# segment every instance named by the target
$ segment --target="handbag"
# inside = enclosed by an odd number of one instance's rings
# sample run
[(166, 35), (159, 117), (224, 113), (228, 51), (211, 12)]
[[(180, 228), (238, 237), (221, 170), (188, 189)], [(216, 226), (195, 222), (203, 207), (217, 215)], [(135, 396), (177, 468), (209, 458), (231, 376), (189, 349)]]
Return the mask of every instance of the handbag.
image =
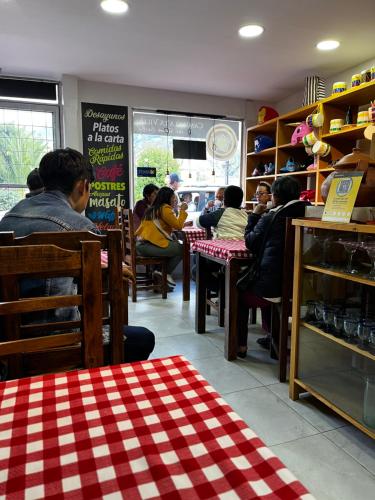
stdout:
[(169, 234), (162, 228), (158, 219), (153, 219), (153, 222), (156, 227), (159, 231), (161, 233), (162, 233), (165, 238), (170, 241), (177, 241), (177, 238), (175, 234), (173, 232), (172, 235)]
[(243, 292), (249, 289), (252, 284), (256, 282), (260, 275), (260, 267), (261, 259), (263, 255), (269, 233), (275, 219), (279, 211), (277, 209), (274, 213), (264, 233), (261, 245), (256, 255), (237, 281), (236, 285), (239, 290)]

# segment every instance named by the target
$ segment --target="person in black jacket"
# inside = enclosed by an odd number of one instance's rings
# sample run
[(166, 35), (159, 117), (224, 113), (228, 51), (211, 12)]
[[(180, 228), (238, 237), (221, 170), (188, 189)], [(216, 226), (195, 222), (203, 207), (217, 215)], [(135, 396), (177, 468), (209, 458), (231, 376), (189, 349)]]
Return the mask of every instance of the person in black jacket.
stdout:
[[(299, 183), (291, 176), (277, 178), (272, 185), (272, 199), (274, 207), (268, 213), (264, 213), (259, 209), (250, 214), (245, 232), (245, 240), (246, 246), (252, 253), (260, 257), (259, 278), (251, 285), (250, 289), (240, 295), (238, 342), (238, 356), (245, 358), (247, 351), (247, 344), (249, 308), (258, 307), (262, 308), (262, 327), (270, 334), (270, 310), (272, 302), (280, 302), (282, 286), (283, 257), (285, 238), (285, 222), (288, 217), (298, 218), (303, 217), (305, 212), (306, 202), (299, 201), (300, 189)], [(263, 347), (269, 348), (271, 340), (269, 336), (264, 339), (258, 339)], [(262, 255), (258, 255), (263, 245), (264, 237), (265, 239)]]

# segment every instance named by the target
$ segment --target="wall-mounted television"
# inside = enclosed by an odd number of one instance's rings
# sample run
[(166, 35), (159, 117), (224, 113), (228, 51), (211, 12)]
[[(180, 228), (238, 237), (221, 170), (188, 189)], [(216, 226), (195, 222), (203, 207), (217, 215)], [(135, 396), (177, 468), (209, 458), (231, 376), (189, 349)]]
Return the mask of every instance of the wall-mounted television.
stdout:
[(182, 140), (173, 139), (173, 157), (177, 159), (185, 159), (206, 160), (206, 141)]

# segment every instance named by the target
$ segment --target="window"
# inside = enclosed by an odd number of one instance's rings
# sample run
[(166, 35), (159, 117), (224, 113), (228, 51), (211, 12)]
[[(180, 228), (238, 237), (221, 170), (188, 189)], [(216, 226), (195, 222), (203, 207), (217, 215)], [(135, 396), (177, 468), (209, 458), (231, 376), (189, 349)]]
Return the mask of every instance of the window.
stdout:
[[(194, 117), (175, 115), (169, 115), (153, 112), (145, 112), (133, 111), (133, 153), (134, 175), (134, 200), (142, 199), (142, 190), (145, 184), (152, 182), (160, 186), (165, 185), (167, 169), (171, 173), (176, 172), (182, 180), (180, 190), (200, 193), (206, 188), (215, 192), (215, 187), (224, 186), (231, 184), (240, 185), (241, 149), (242, 125), (241, 121), (200, 117)], [(181, 159), (173, 157), (173, 139), (181, 139), (189, 141), (202, 141), (206, 143), (206, 160)], [(156, 178), (137, 177), (137, 167), (148, 167), (156, 167)], [(215, 154), (213, 154), (213, 142), (215, 146)]]
[(0, 218), (19, 201), (24, 198), (27, 191), (26, 180), (28, 173), (33, 169), (39, 166), (39, 161), (45, 153), (59, 146), (58, 106), (13, 102), (0, 101)]

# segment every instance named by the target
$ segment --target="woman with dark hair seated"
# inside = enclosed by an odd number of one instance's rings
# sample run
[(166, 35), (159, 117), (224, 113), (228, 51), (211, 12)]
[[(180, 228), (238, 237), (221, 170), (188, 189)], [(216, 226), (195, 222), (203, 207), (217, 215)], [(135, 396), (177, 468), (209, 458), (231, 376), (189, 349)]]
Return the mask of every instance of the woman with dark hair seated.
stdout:
[(247, 352), (247, 345), (249, 308), (258, 307), (262, 308), (262, 326), (269, 335), (257, 341), (264, 347), (269, 348), (271, 343), (271, 304), (280, 302), (281, 298), (283, 268), (283, 259), (285, 236), (286, 218), (293, 218), (304, 217), (306, 202), (299, 201), (300, 185), (295, 179), (289, 176), (277, 178), (271, 187), (273, 207), (267, 214), (260, 208), (249, 215), (248, 222), (245, 232), (245, 240), (246, 246), (252, 254), (259, 257), (259, 269), (258, 278), (251, 284), (249, 289), (240, 294), (238, 342), (238, 356), (245, 359)]
[(147, 209), (152, 205), (154, 201), (159, 190), (159, 187), (152, 183), (151, 183), (144, 186), (143, 191), (143, 199), (136, 202), (133, 212), (134, 230), (135, 230), (139, 227)]
[(181, 230), (187, 217), (187, 210), (188, 206), (185, 202), (181, 203), (178, 216), (175, 215), (174, 208), (177, 202), (175, 193), (170, 187), (162, 187), (158, 192), (153, 204), (146, 212), (140, 226), (136, 232), (139, 239), (136, 245), (138, 255), (146, 257), (168, 257), (167, 270), (167, 279), (168, 283), (172, 288), (176, 284), (171, 275), (171, 274), (182, 258), (183, 252), (183, 247), (177, 240), (172, 237), (173, 230)]

